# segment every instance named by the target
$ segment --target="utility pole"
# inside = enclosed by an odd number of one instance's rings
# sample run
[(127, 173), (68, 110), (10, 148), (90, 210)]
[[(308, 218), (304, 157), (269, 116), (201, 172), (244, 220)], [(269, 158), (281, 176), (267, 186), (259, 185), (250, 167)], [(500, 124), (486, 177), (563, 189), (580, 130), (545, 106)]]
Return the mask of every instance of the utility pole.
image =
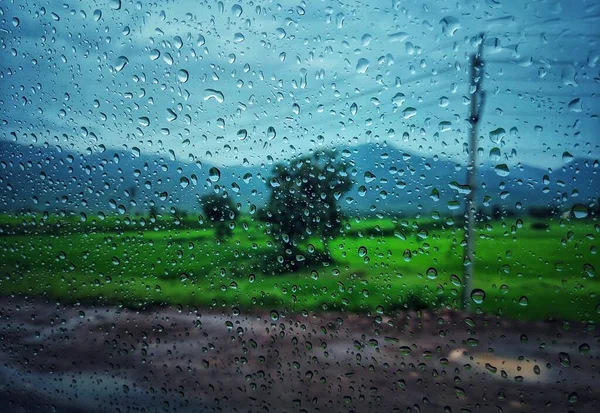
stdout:
[(481, 42), (477, 53), (471, 55), (470, 80), (470, 109), (469, 122), (471, 127), (470, 131), (468, 151), (469, 159), (467, 166), (467, 184), (470, 190), (466, 197), (465, 225), (466, 235), (466, 244), (463, 263), (464, 267), (464, 286), (462, 299), (465, 310), (469, 311), (471, 303), (471, 293), (473, 289), (473, 279), (475, 263), (475, 244), (476, 240), (475, 231), (476, 207), (477, 148), (478, 126), (482, 114), (485, 101), (485, 94), (482, 89), (482, 83), (484, 72), (483, 49), (484, 35), (480, 34)]

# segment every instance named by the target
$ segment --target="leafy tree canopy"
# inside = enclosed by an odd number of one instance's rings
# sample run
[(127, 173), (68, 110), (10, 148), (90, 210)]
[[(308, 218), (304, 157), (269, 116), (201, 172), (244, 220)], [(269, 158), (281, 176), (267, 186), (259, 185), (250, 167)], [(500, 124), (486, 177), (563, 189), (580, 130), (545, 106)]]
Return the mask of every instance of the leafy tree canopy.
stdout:
[(288, 255), (295, 254), (299, 242), (313, 236), (320, 237), (326, 255), (329, 256), (329, 240), (339, 232), (343, 215), (337, 201), (352, 187), (352, 181), (347, 172), (347, 165), (333, 150), (321, 150), (312, 154), (296, 158), (286, 163), (281, 163), (275, 166), (270, 183), (271, 193), (262, 218), (269, 224), (271, 234), (276, 241), (284, 247), (284, 252)]
[(207, 219), (209, 221), (214, 225), (217, 239), (221, 240), (228, 236), (230, 236), (232, 232), (229, 224), (236, 219), (236, 209), (232, 200), (228, 197), (226, 193), (211, 193), (202, 197), (200, 201), (203, 212)]

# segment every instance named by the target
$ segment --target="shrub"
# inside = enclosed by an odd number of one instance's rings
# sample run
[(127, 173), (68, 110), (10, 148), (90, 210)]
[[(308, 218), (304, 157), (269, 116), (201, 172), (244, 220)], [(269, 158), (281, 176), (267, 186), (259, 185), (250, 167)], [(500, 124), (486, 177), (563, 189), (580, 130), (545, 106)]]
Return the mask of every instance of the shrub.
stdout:
[(545, 230), (549, 229), (549, 224), (544, 222), (534, 222), (531, 226), (532, 229), (539, 230)]

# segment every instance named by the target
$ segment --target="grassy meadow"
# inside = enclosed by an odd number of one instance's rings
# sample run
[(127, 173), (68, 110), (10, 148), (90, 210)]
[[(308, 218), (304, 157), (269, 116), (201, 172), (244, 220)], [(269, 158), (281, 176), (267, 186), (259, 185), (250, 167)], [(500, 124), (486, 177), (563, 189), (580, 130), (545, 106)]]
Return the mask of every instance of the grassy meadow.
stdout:
[[(276, 272), (278, 252), (261, 223), (246, 215), (238, 221), (231, 237), (218, 243), (211, 227), (192, 216), (186, 218), (160, 217), (153, 222), (146, 217), (93, 217), (18, 216), (6, 214), (0, 217), (0, 294), (42, 295), (63, 302), (97, 302), (139, 307), (167, 304), (246, 310), (260, 308), (280, 311), (341, 311), (382, 314), (405, 308), (460, 307), (463, 245), (463, 226), (445, 218), (393, 219), (347, 219), (341, 235), (331, 242), (332, 263), (324, 263), (317, 258), (322, 246), (318, 238), (301, 244), (303, 268), (293, 273)], [(534, 219), (523, 217), (481, 223), (478, 228), (474, 287), (485, 291), (484, 301), (471, 304), (474, 310), (519, 319), (555, 319), (600, 321), (600, 280), (596, 273), (600, 266), (596, 243), (600, 227), (594, 220), (558, 219), (547, 220), (548, 229), (533, 229)]]

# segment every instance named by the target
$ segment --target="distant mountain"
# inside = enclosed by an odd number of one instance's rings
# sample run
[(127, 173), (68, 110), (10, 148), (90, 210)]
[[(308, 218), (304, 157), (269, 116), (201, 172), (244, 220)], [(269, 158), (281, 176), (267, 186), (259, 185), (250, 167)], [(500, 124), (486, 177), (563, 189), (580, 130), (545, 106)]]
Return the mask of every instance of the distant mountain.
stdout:
[[(168, 211), (172, 207), (189, 211), (198, 211), (199, 198), (217, 186), (225, 190), (245, 208), (264, 205), (269, 196), (268, 181), (272, 166), (221, 166), (199, 161), (194, 163), (157, 156), (108, 149), (102, 153), (83, 154), (62, 150), (54, 146), (23, 145), (0, 140), (0, 210), (11, 211), (26, 209), (55, 211), (59, 210), (92, 212), (126, 210), (131, 213), (148, 211), (153, 204)], [(341, 201), (342, 207), (350, 212), (381, 211), (412, 212), (419, 210), (426, 212), (436, 210), (443, 214), (450, 212), (454, 202), (462, 208), (466, 178), (466, 167), (448, 160), (408, 153), (386, 144), (366, 144), (361, 146), (334, 148), (338, 153), (350, 163), (349, 171), (355, 183), (354, 187)], [(587, 203), (600, 196), (598, 160), (576, 159), (551, 172), (523, 164), (506, 168), (490, 164), (480, 165), (478, 173), (478, 199), (490, 198), (487, 203), (513, 209), (519, 201), (524, 209), (532, 205)]]
[[(352, 195), (359, 210), (369, 209), (374, 204), (378, 210), (407, 210), (422, 209), (426, 211), (436, 210), (446, 214), (453, 205), (452, 201), (457, 201), (463, 207), (465, 193), (469, 190), (465, 188), (467, 172), (466, 166), (448, 160), (435, 157), (427, 157), (401, 150), (389, 145), (369, 144), (350, 149), (356, 170), (354, 193), (360, 185), (365, 185), (368, 191), (364, 197)], [(530, 206), (551, 204), (569, 206), (575, 203), (587, 203), (600, 197), (599, 165), (597, 160), (576, 158), (570, 162), (553, 170), (545, 170), (528, 165), (519, 164), (511, 166), (486, 162), (479, 164), (477, 178), (477, 196), (479, 204), (500, 205), (505, 208), (516, 209), (519, 202), (524, 209)], [(368, 171), (375, 175), (376, 179), (367, 184), (363, 174)]]

